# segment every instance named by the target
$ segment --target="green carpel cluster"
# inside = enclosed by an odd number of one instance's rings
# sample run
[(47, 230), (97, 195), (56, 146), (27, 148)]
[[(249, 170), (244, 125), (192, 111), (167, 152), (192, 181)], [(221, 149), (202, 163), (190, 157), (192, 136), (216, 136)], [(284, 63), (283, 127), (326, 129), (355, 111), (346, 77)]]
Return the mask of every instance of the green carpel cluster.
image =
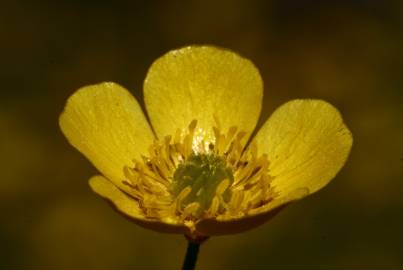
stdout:
[[(226, 161), (222, 158), (214, 154), (192, 154), (186, 161), (179, 165), (173, 176), (172, 193), (174, 196), (178, 196), (183, 189), (187, 187), (191, 187), (191, 191), (182, 202), (184, 207), (191, 203), (196, 202), (200, 205), (196, 215), (200, 215), (211, 206), (212, 201), (216, 193), (217, 188), (223, 180), (228, 179), (231, 185), (234, 179), (232, 171), (226, 164)], [(229, 188), (227, 188), (222, 195), (225, 202), (228, 202), (231, 198), (231, 192)]]

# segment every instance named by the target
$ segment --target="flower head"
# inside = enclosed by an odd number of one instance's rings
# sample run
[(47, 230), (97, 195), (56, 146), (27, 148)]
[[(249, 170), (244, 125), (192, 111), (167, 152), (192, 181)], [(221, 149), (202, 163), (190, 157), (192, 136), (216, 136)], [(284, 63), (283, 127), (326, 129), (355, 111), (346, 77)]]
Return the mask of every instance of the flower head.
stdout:
[(258, 71), (250, 61), (230, 51), (208, 46), (191, 46), (169, 52), (153, 63), (144, 82), (144, 99), (151, 125), (147, 121), (137, 101), (126, 89), (114, 83), (102, 83), (81, 88), (68, 99), (64, 112), (60, 115), (60, 126), (70, 143), (86, 156), (103, 175), (90, 178), (90, 186), (97, 193), (111, 202), (122, 213), (140, 225), (159, 231), (185, 234), (192, 237), (237, 233), (264, 223), (286, 205), (319, 190), (333, 178), (346, 161), (352, 144), (352, 136), (337, 110), (328, 103), (320, 100), (293, 100), (279, 107), (259, 130), (255, 138), (250, 139), (260, 114), (263, 91), (263, 84)]

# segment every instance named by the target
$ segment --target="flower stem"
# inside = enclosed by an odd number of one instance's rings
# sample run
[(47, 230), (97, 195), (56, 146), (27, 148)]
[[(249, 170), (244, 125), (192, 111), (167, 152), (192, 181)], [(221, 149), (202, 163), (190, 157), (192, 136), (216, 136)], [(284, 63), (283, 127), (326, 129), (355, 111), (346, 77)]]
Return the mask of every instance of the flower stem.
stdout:
[(186, 256), (183, 265), (182, 270), (194, 270), (197, 260), (199, 250), (200, 246), (200, 243), (198, 242), (188, 240), (188, 245), (186, 253)]
[(185, 233), (185, 237), (188, 241), (188, 245), (185, 258), (183, 265), (182, 270), (194, 270), (196, 264), (199, 251), (200, 245), (209, 238), (208, 236), (198, 235), (186, 235)]

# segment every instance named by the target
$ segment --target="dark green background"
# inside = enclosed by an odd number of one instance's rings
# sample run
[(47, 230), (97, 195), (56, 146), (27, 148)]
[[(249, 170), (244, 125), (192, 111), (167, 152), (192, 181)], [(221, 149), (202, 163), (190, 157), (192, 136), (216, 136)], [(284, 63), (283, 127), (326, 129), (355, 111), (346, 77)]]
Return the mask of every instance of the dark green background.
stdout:
[(403, 200), (402, 196), (403, 180), (403, 52), (403, 5), (401, 1), (362, 0), (326, 1), (279, 0), (275, 1), (220, 1), (214, 0), (192, 1), (136, 1), (111, 3), (104, 1), (1, 1), (0, 21), (0, 269), (69, 269), (180, 269), (187, 242), (182, 236), (161, 234), (140, 228), (118, 215), (89, 189), (86, 180), (97, 172), (84, 157), (69, 146), (58, 127), (58, 117), (68, 96), (79, 87), (104, 81), (115, 81), (127, 87), (142, 103), (142, 81), (152, 61), (171, 49), (191, 44), (211, 44), (232, 49), (251, 59), (260, 70), (265, 83), (264, 107), (260, 124), (279, 105), (288, 100), (298, 98), (318, 98), (327, 100), (340, 109), (354, 136), (355, 141), (349, 161), (333, 182), (320, 192), (289, 207), (264, 226), (239, 235), (211, 238), (202, 248), (197, 269), (403, 269)]

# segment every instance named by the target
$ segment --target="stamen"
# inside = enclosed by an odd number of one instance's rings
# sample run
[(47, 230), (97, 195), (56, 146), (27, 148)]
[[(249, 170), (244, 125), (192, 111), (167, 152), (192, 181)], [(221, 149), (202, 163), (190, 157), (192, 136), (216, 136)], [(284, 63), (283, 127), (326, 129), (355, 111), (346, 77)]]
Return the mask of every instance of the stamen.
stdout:
[(216, 190), (216, 194), (219, 195), (221, 195), (226, 191), (230, 184), (230, 180), (228, 179), (226, 179), (222, 181), (218, 186)]
[(199, 210), (200, 204), (198, 202), (194, 202), (189, 204), (188, 204), (183, 211), (182, 215), (182, 219), (185, 219), (189, 217), (195, 217), (197, 214), (198, 208)]
[(190, 186), (188, 186), (184, 188), (179, 194), (176, 199), (177, 212), (178, 211), (180, 211), (182, 206), (182, 201), (191, 193), (192, 189)]
[(219, 204), (220, 202), (218, 197), (216, 196), (215, 196), (212, 201), (211, 205), (208, 211), (208, 216), (212, 217), (216, 216), (216, 212), (217, 213), (219, 208)]

